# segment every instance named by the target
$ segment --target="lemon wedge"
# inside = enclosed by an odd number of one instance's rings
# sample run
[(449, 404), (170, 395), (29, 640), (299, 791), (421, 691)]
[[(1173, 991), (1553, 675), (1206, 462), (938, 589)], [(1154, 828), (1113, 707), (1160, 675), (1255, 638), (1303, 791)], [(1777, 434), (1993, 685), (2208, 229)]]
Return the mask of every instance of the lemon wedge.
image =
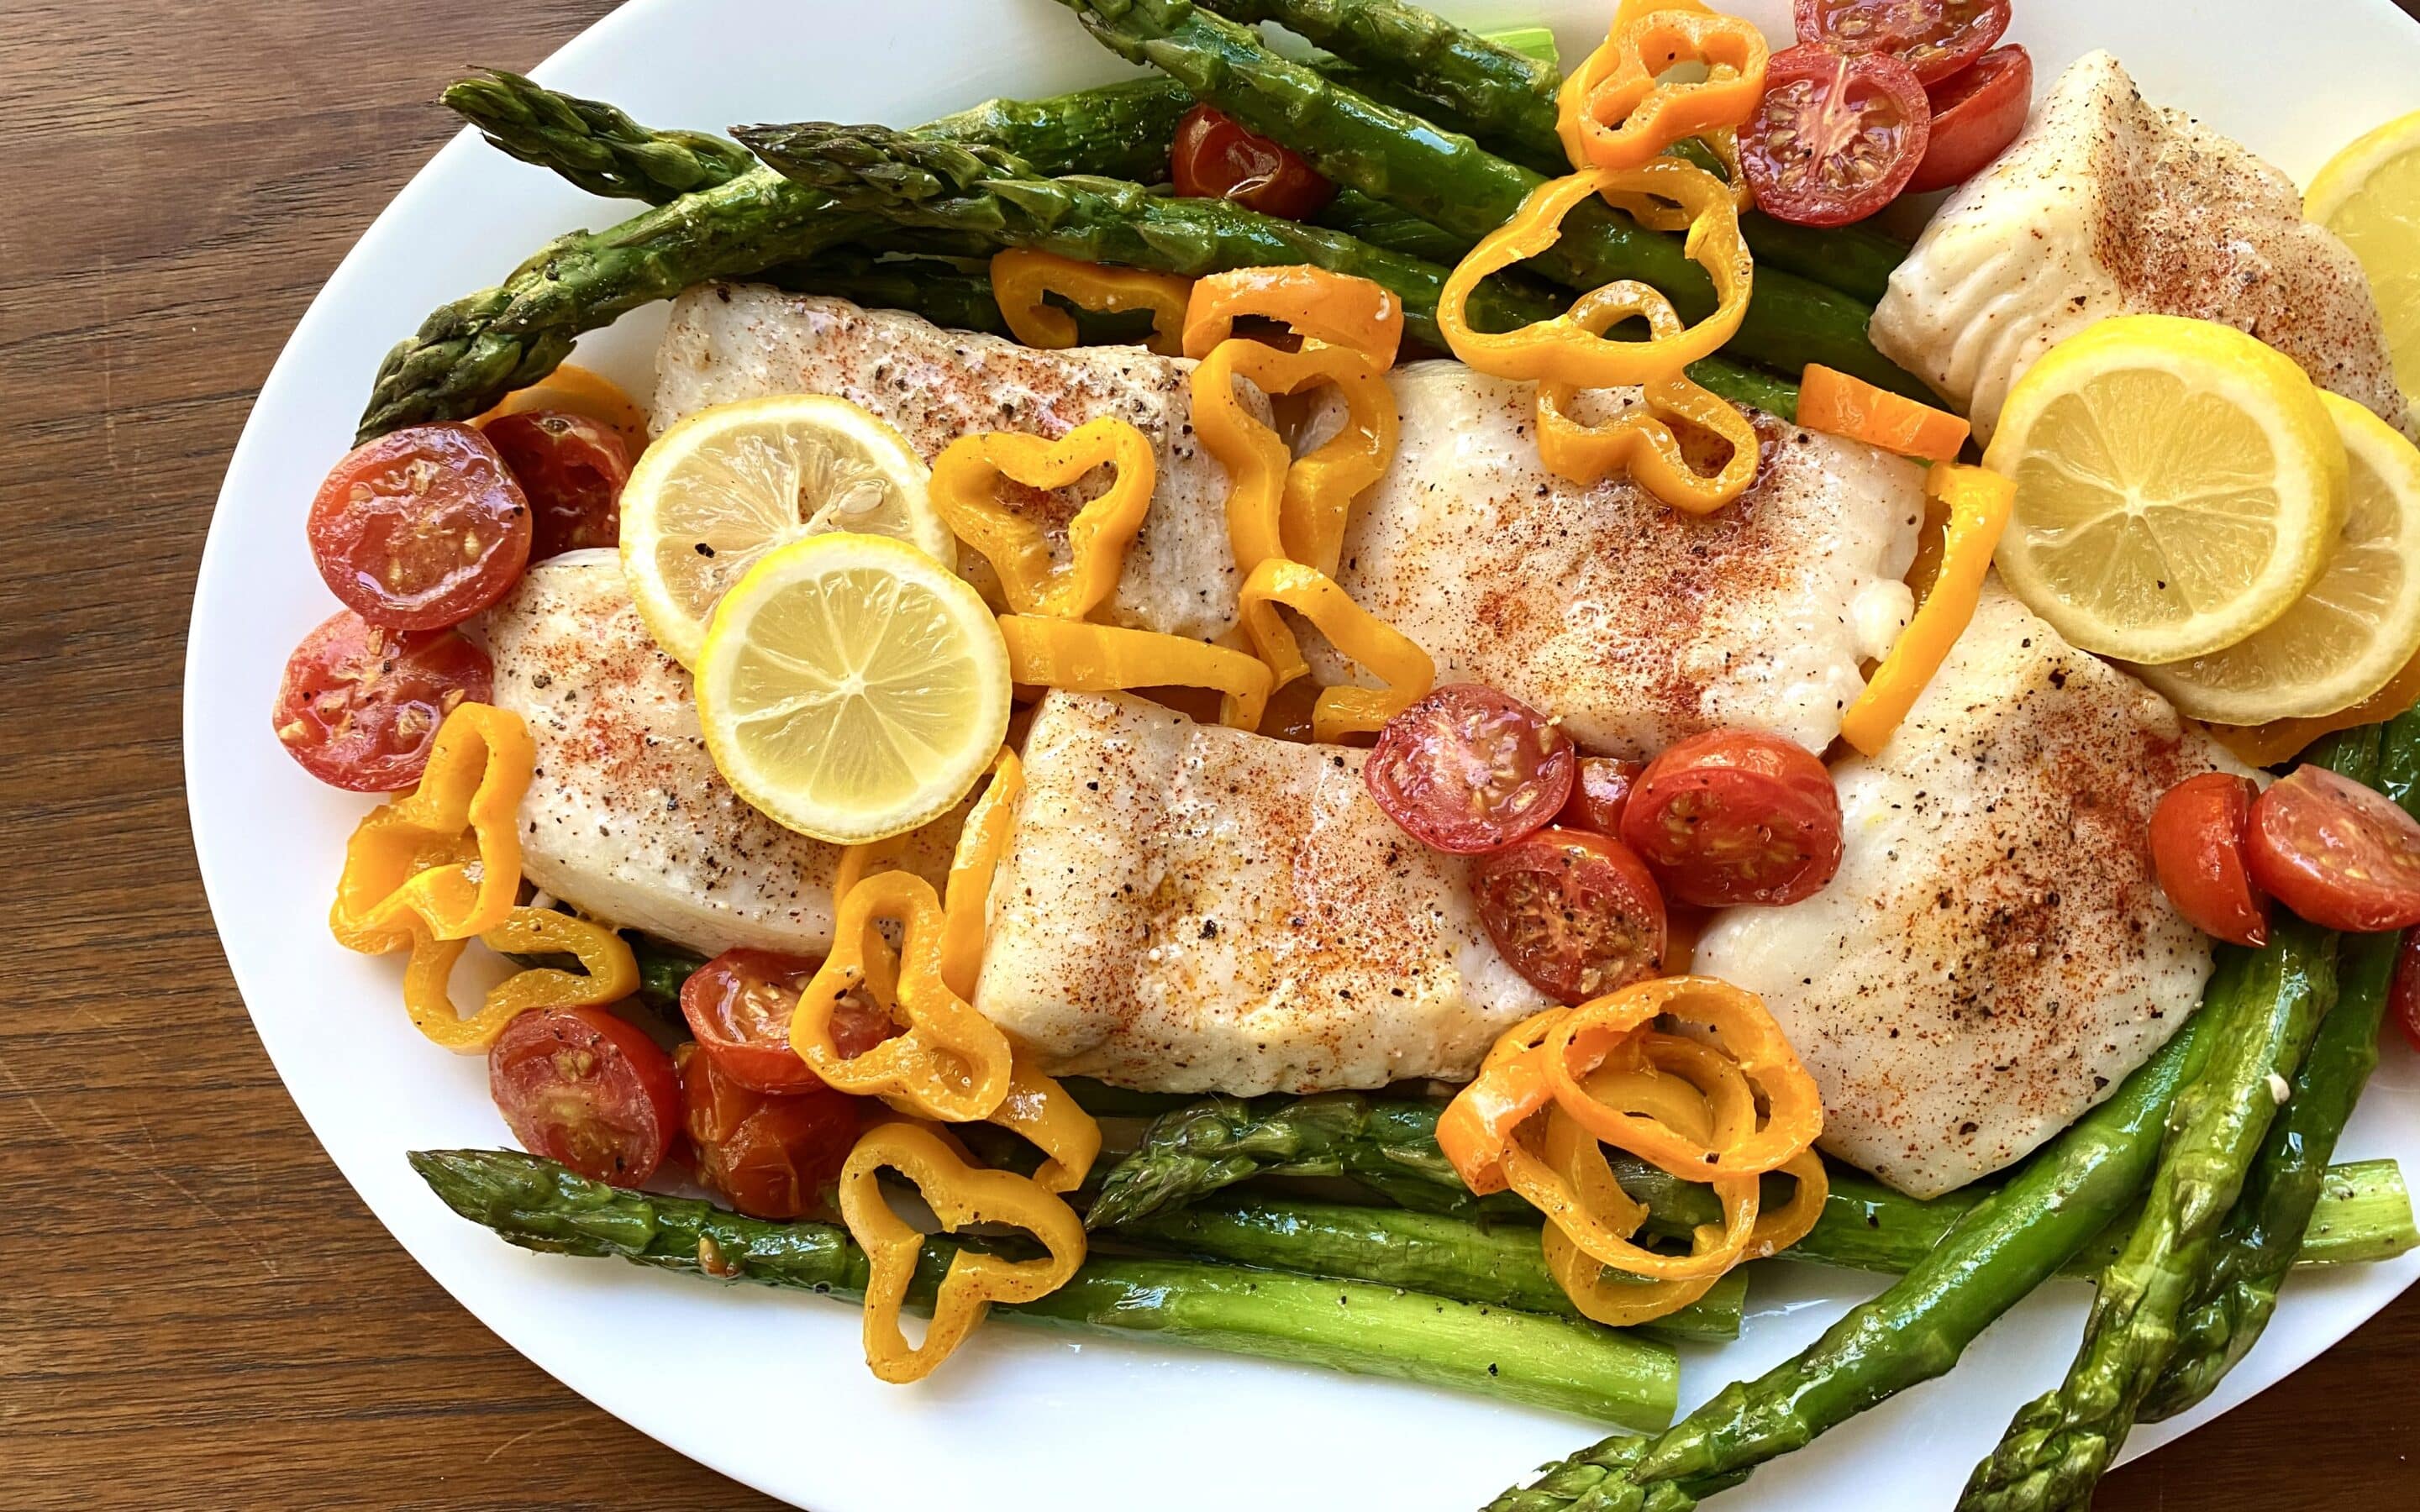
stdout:
[(2282, 616), (2323, 571), (2344, 521), (2347, 467), (2344, 446), (2316, 388), (2291, 360), (2230, 326), (2140, 314), (2103, 320), (2059, 344), (2028, 370), (2010, 393), (1984, 463), (2016, 481), (2016, 506), (1994, 560), (2009, 588), (2076, 646), (2126, 661), (2158, 664), (2201, 656), (2242, 641)]
[(2133, 670), (2190, 717), (2239, 726), (2336, 713), (2376, 694), (2420, 651), (2420, 451), (2364, 406), (2322, 391), (2319, 397), (2340, 430), (2350, 466), (2346, 513), (2339, 541), (2322, 576), (2278, 620), (2234, 646), (2188, 660)]
[(2381, 310), (2399, 385), (2407, 396), (2420, 402), (2420, 111), (2381, 125), (2343, 148), (2316, 175), (2304, 198), (2304, 217), (2332, 230), (2349, 245), (2365, 270)]
[(926, 500), (928, 469), (896, 431), (859, 406), (832, 395), (769, 395), (701, 409), (672, 426), (644, 452), (622, 494), (620, 546), (625, 575), (641, 616), (661, 649), (694, 670), (715, 604), (759, 559), (787, 543), (836, 530), (895, 539), (920, 548), (943, 564), (955, 564), (954, 537)]
[(995, 759), (1005, 734), (1011, 698), (1009, 659), (997, 622), (975, 590), (922, 550), (885, 537), (833, 532), (770, 549), (722, 598), (712, 616), (695, 671), (695, 696), (708, 752), (730, 785), (751, 804), (790, 828), (834, 843), (859, 843), (908, 831), (941, 814), (965, 795)]

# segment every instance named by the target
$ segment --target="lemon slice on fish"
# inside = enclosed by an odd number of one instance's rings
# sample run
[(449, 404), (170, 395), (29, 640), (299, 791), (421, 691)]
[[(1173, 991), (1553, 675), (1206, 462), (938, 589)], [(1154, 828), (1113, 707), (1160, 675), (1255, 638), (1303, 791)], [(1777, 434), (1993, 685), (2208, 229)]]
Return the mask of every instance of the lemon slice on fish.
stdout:
[(2029, 369), (2009, 394), (1984, 462), (2016, 482), (2015, 506), (1994, 560), (2009, 588), (2075, 646), (2118, 659), (2153, 665), (2180, 661), (2239, 643), (2283, 616), (2324, 570), (2343, 525), (2348, 477), (2345, 447), (2314, 385), (2291, 360), (2230, 326), (2145, 314), (2104, 319), (2059, 344)]
[(2366, 271), (2381, 310), (2399, 385), (2408, 398), (2420, 402), (2420, 111), (2381, 125), (2343, 148), (2315, 177), (2304, 200), (2306, 218), (2336, 233), (2350, 248)]
[(620, 554), (635, 605), (659, 646), (694, 670), (714, 606), (763, 556), (800, 538), (835, 530), (900, 540), (950, 565), (955, 563), (954, 537), (927, 501), (928, 468), (895, 430), (859, 406), (837, 396), (799, 394), (767, 396), (709, 408), (686, 417), (651, 443), (633, 469), (621, 498)]
[(2420, 450), (2363, 406), (2322, 391), (2321, 400), (2339, 428), (2350, 464), (2346, 516), (2338, 543), (2322, 576), (2279, 619), (2235, 646), (2184, 661), (2133, 670), (2190, 717), (2239, 726), (2335, 714), (2374, 695), (2420, 652)]
[(863, 842), (911, 830), (947, 810), (969, 792), (1000, 751), (1010, 710), (1011, 686), (1007, 649), (992, 613), (973, 588), (916, 547), (884, 537), (837, 532), (811, 536), (768, 551), (721, 599), (710, 621), (695, 670), (695, 696), (708, 752), (730, 785), (751, 804), (790, 828), (836, 844)]

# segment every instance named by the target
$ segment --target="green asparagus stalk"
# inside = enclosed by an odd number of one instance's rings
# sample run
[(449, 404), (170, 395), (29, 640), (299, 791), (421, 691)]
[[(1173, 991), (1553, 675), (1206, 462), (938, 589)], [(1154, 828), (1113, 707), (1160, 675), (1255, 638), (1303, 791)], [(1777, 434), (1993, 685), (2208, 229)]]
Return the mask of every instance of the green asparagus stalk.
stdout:
[(443, 91), (440, 100), (482, 132), (489, 144), (519, 160), (547, 168), (594, 194), (662, 204), (686, 193), (721, 184), (752, 170), (754, 161), (737, 144), (709, 133), (645, 128), (613, 105), (545, 88), (518, 72), (491, 69), (456, 81)]
[[(1180, 0), (1063, 0), (1098, 39), (1125, 59), (1159, 68), (1251, 129), (1287, 144), (1329, 177), (1475, 240), (1507, 222), (1543, 176), (1482, 149), (1471, 139), (1378, 103), (1267, 49), (1253, 32)], [(1736, 355), (1789, 374), (1816, 362), (1921, 398), (1929, 391), (1875, 351), (1866, 335), (1868, 306), (1778, 269), (1759, 274), (1745, 320), (1731, 346)], [(1706, 273), (1686, 258), (1677, 237), (1645, 231), (1601, 204), (1590, 201), (1566, 219), (1559, 241), (1529, 263), (1532, 270), (1575, 288), (1590, 289), (1619, 279), (1639, 279), (1666, 292), (1685, 319), (1699, 319), (1712, 310), (1714, 297)]]
[[(1644, 1428), (1668, 1422), (1677, 1396), (1678, 1362), (1668, 1347), (1621, 1331), (1357, 1283), (1181, 1260), (1094, 1256), (1068, 1285), (1037, 1302), (994, 1308), (995, 1316), (1116, 1333), (1152, 1335), (1198, 1347), (1423, 1382)], [(867, 1277), (866, 1259), (842, 1228), (819, 1223), (766, 1223), (692, 1200), (613, 1188), (518, 1151), (455, 1150), (413, 1152), (412, 1167), (450, 1209), (522, 1247), (550, 1253), (622, 1257), (645, 1266), (803, 1289), (851, 1300), (861, 1297)], [(956, 1246), (939, 1237), (926, 1242), (910, 1301), (926, 1306)]]
[(635, 932), (623, 935), (631, 948), (639, 971), (639, 986), (636, 995), (651, 1009), (677, 1019), (681, 988), (689, 977), (706, 963), (705, 958), (675, 946)]
[[(1202, 1257), (1260, 1267), (1354, 1279), (1475, 1303), (1577, 1318), (1579, 1314), (1545, 1267), (1536, 1223), (1481, 1223), (1438, 1214), (1287, 1199), (1255, 1195), (1231, 1194), (1192, 1207), (1127, 1224), (1116, 1231), (1118, 1241)], [(1647, 1331), (1682, 1338), (1728, 1339), (1738, 1334), (1747, 1282), (1745, 1271), (1737, 1269), (1694, 1304), (1646, 1326)]]

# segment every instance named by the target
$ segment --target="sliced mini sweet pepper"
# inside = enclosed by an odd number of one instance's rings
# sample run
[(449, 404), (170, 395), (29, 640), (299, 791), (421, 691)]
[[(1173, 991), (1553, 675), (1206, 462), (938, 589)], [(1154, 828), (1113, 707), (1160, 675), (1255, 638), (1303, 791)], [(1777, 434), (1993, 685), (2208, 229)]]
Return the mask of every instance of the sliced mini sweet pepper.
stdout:
[[(1677, 372), (1643, 383), (1640, 402), (1602, 424), (1589, 425), (1572, 418), (1568, 409), (1577, 391), (1568, 384), (1547, 379), (1537, 384), (1535, 409), (1540, 457), (1550, 472), (1586, 486), (1620, 472), (1667, 504), (1692, 514), (1708, 514), (1736, 500), (1753, 482), (1760, 461), (1761, 442), (1745, 412)], [(1660, 292), (1636, 281), (1623, 281), (1593, 290), (1575, 302), (1567, 316), (1580, 329), (1598, 333), (1625, 318), (1643, 317), (1659, 339), (1681, 330), (1679, 315)], [(1730, 447), (1724, 465), (1713, 475), (1699, 473), (1689, 462), (1669, 423), (1675, 418), (1719, 439)]]
[[(1054, 442), (1024, 433), (994, 432), (962, 437), (943, 451), (934, 463), (927, 493), (935, 509), (958, 537), (985, 556), (997, 572), (1009, 603), (1017, 613), (1081, 620), (1114, 592), (1127, 548), (1142, 526), (1156, 487), (1156, 457), (1151, 440), (1125, 421), (1105, 416), (1087, 423)], [(1107, 491), (1081, 506), (1068, 526), (1069, 562), (1054, 566), (1051, 548), (1039, 523), (1000, 501), (999, 486), (1003, 478), (1040, 490), (1066, 487), (1102, 465), (1115, 473)]]
[(1163, 633), (1032, 616), (1004, 615), (998, 622), (1008, 652), (1012, 680), (1016, 685), (1093, 692), (1181, 687), (1215, 689), (1223, 695), (1221, 722), (1237, 729), (1257, 729), (1273, 686), (1270, 669), (1256, 657), (1240, 651)]
[(1399, 351), (1405, 313), (1398, 296), (1373, 281), (1304, 265), (1238, 269), (1202, 277), (1192, 286), (1184, 326), (1184, 355), (1199, 359), (1231, 337), (1237, 318), (1257, 317), (1282, 323), (1303, 339), (1347, 347), (1362, 354), (1379, 372), (1390, 368)]
[(1313, 709), (1314, 740), (1327, 744), (1348, 733), (1373, 731), (1432, 690), (1435, 677), (1435, 661), (1422, 648), (1380, 618), (1360, 608), (1326, 575), (1297, 562), (1280, 558), (1264, 561), (1254, 568), (1238, 595), (1241, 623), (1279, 687), (1308, 671), (1295, 637), (1278, 610), (1280, 605), (1310, 620), (1339, 652), (1385, 683), (1381, 689), (1345, 685), (1324, 687)]
[[(1589, 170), (1538, 185), (1506, 224), (1483, 239), (1450, 274), (1438, 301), (1437, 322), (1455, 356), (1480, 371), (1510, 379), (1554, 380), (1577, 388), (1619, 388), (1669, 376), (1714, 352), (1734, 335), (1745, 312), (1753, 280), (1752, 260), (1739, 229), (1739, 211), (1730, 188), (1711, 174), (1677, 158), (1658, 157), (1632, 168)], [(1687, 229), (1685, 251), (1708, 272), (1718, 297), (1715, 310), (1694, 326), (1643, 342), (1606, 339), (1567, 313), (1498, 334), (1476, 332), (1467, 322), (1467, 300), (1484, 278), (1556, 244), (1563, 219), (1583, 201), (1600, 193), (1653, 229)]]
[[(971, 1166), (932, 1129), (907, 1122), (888, 1122), (864, 1132), (844, 1165), (837, 1190), (844, 1222), (871, 1262), (863, 1313), (863, 1344), (869, 1366), (879, 1379), (897, 1384), (921, 1380), (956, 1349), (994, 1304), (1036, 1301), (1071, 1280), (1083, 1261), (1087, 1243), (1080, 1220), (1062, 1198), (1030, 1178)], [(968, 1248), (957, 1250), (939, 1286), (923, 1343), (909, 1349), (899, 1323), (924, 1237), (896, 1215), (881, 1193), (878, 1174), (886, 1168), (911, 1181), (946, 1231), (954, 1232), (978, 1225), (1007, 1225), (1032, 1234), (1047, 1253), (1038, 1259), (1015, 1260)]]
[(1803, 370), (1796, 419), (1805, 428), (1854, 440), (1899, 455), (1931, 461), (1954, 461), (1969, 435), (1968, 421), (1823, 365), (1809, 363)]
[(1940, 564), (1930, 592), (1860, 695), (1843, 716), (1842, 735), (1856, 749), (1870, 756), (1885, 748), (1972, 619), (1978, 603), (1981, 587), (2012, 509), (2015, 487), (2012, 480), (1979, 467), (1937, 462), (1928, 474), (1927, 492), (1948, 507)]
[(1025, 785), (1020, 762), (1015, 750), (1003, 746), (995, 760), (987, 786), (968, 815), (958, 840), (945, 882), (941, 976), (949, 990), (970, 1002), (974, 995), (985, 948), (990, 886), (1012, 833)]
[(1057, 294), (1080, 308), (1105, 314), (1144, 309), (1152, 314), (1154, 334), (1147, 346), (1163, 356), (1180, 355), (1191, 281), (1178, 276), (1082, 262), (1031, 249), (1008, 249), (995, 255), (989, 266), (993, 295), (1014, 337), (1027, 347), (1060, 350), (1078, 345), (1078, 331), (1072, 316), (1046, 302), (1045, 294)]
[(1541, 1049), (1547, 1032), (1572, 1011), (1568, 1007), (1554, 1007), (1532, 1015), (1498, 1038), (1484, 1057), (1479, 1074), (1462, 1088), (1439, 1117), (1435, 1136), (1443, 1154), (1470, 1192), (1482, 1196), (1507, 1189), (1503, 1157), (1519, 1127), (1550, 1104), (1553, 1095)]
[(607, 926), (551, 909), (515, 907), (503, 923), (478, 936), (484, 945), (500, 953), (518, 955), (573, 955), (583, 968), (580, 974), (552, 967), (526, 967), (488, 991), (479, 1011), (464, 1017), (452, 1004), (447, 979), (470, 942), (466, 939), (436, 940), (423, 933), (415, 941), (404, 975), (404, 996), (411, 1022), (431, 1041), (458, 1053), (483, 1053), (513, 1017), (534, 1009), (613, 1004), (638, 990), (638, 970), (631, 948)]
[[(825, 1083), (843, 1092), (879, 1097), (902, 1113), (946, 1121), (974, 1121), (987, 1118), (1008, 1093), (1011, 1069), (1011, 1048), (1003, 1033), (949, 988), (941, 975), (944, 913), (931, 885), (909, 872), (893, 871), (868, 875), (837, 900), (833, 944), (822, 966), (803, 990), (790, 1026), (790, 1044)], [(854, 1057), (844, 1057), (831, 1035), (834, 1010), (861, 987), (891, 1008), (905, 1031)], [(894, 987), (887, 995), (876, 979), (890, 951), (875, 927), (878, 919), (893, 919), (904, 928)]]
[(1063, 1194), (1081, 1186), (1098, 1154), (1102, 1141), (1100, 1126), (1091, 1114), (1082, 1109), (1058, 1081), (1043, 1073), (1031, 1053), (1021, 1047), (1015, 1052), (1010, 1090), (988, 1120), (1019, 1134), (1048, 1157), (1032, 1179), (1047, 1191)]
[(410, 949), (421, 935), (442, 941), (465, 939), (502, 924), (518, 899), (521, 856), (516, 815), (534, 771), (535, 747), (520, 717), (481, 702), (458, 704), (439, 728), (423, 779), (412, 793), (386, 802), (361, 822), (349, 840), (329, 922), (338, 943), (366, 954)]
[[(1558, 99), (1558, 127), (1567, 156), (1575, 168), (1625, 168), (1638, 166), (1683, 139), (1740, 126), (1753, 114), (1763, 93), (1770, 47), (1752, 22), (1716, 12), (1695, 0), (1624, 0), (1601, 45), (1566, 79)], [(1685, 62), (1704, 65), (1701, 80), (1667, 80), (1668, 71)]]
[[(1333, 575), (1354, 499), (1384, 474), (1397, 445), (1399, 418), (1394, 396), (1378, 366), (1357, 352), (1340, 347), (1311, 346), (1291, 354), (1250, 340), (1228, 340), (1210, 349), (1192, 378), (1193, 422), (1204, 446), (1228, 472), (1227, 525), (1238, 570), (1248, 574), (1263, 561), (1280, 556), (1309, 563)], [(1347, 406), (1346, 421), (1337, 434), (1300, 458), (1294, 458), (1277, 431), (1243, 408), (1234, 392), (1234, 378), (1242, 376), (1271, 395), (1301, 393), (1323, 383), (1332, 385)]]

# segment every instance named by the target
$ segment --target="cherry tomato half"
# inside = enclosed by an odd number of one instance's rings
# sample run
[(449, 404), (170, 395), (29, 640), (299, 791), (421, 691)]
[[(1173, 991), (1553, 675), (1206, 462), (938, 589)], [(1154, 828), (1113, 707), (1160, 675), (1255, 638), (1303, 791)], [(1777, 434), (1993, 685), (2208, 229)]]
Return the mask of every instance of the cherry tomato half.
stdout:
[(2252, 881), (2302, 918), (2330, 929), (2362, 933), (2401, 929), (2420, 922), (2420, 824), (2384, 795), (2324, 767), (2305, 764), (2270, 786), (2251, 806), (2247, 850)]
[(1584, 829), (1609, 837), (1619, 835), (1621, 820), (1632, 790), (1645, 767), (1643, 763), (1597, 757), (1580, 758), (1571, 795), (1553, 822), (1560, 826)]
[(716, 1058), (697, 1046), (683, 1046), (678, 1058), (683, 1127), (695, 1149), (699, 1181), (748, 1215), (770, 1219), (794, 1219), (817, 1211), (827, 1191), (836, 1180), (862, 1125), (859, 1100), (820, 1086), (803, 1093), (769, 1094), (747, 1088), (722, 1072)]
[(618, 498), (632, 468), (629, 449), (611, 426), (588, 416), (551, 410), (533, 410), (499, 416), (482, 428), (522, 489), (533, 515), (533, 535), (528, 560), (535, 563), (570, 550), (618, 546)]
[(1929, 85), (1947, 78), (1964, 69), (1996, 42), (2011, 21), (2009, 0), (1795, 0), (1796, 36), (1800, 42), (1824, 42), (1849, 54), (1886, 54), (1908, 65), (1921, 82)]
[(2400, 941), (2389, 993), (2389, 1008), (2407, 1041), (2416, 1052), (2420, 1052), (2420, 932), (2407, 932)]
[[(680, 993), (681, 1011), (700, 1046), (725, 1078), (748, 1089), (769, 1094), (821, 1089), (825, 1085), (791, 1048), (788, 1029), (801, 992), (821, 964), (815, 960), (738, 948), (717, 956), (686, 979)], [(834, 1043), (850, 1058), (902, 1031), (886, 1013), (852, 995), (835, 1009), (831, 1027)]]
[(1990, 164), (2021, 133), (2029, 114), (2033, 67), (2024, 47), (2012, 44), (1986, 53), (1967, 69), (1928, 88), (1931, 115), (1928, 146), (1922, 160), (1905, 187), (1907, 193), (1926, 193), (1962, 183)]
[(2244, 841), (2257, 787), (2250, 779), (2226, 773), (2209, 773), (2181, 781), (2162, 796), (2149, 822), (2149, 841), (2155, 873), (2173, 905), (2193, 926), (2219, 939), (2257, 949), (2268, 938), (2266, 899), (2251, 880)]
[(420, 780), (439, 725), (461, 702), (487, 702), (492, 697), (492, 665), (486, 652), (455, 630), (396, 631), (371, 625), (350, 610), (341, 610), (314, 629), (288, 658), (272, 712), (272, 725), (279, 741), (308, 773), (333, 786), (354, 792), (392, 792), (412, 787)]
[(1791, 741), (1755, 732), (1718, 730), (1690, 737), (1671, 747), (1648, 765), (1629, 797), (1620, 837), (1650, 865), (1668, 894), (1685, 903), (1709, 907), (1746, 904), (1776, 906), (1796, 903), (1819, 891), (1836, 873), (1843, 854), (1842, 818), (1830, 775), (1816, 758)]
[(1645, 864), (1620, 841), (1591, 832), (1550, 826), (1479, 859), (1472, 867), (1472, 891), (1482, 924), (1508, 964), (1533, 986), (1564, 1003), (1578, 1003), (1657, 974), (1667, 945), (1667, 917), (1662, 896)]
[(405, 428), (365, 443), (341, 460), (323, 482), (309, 511), (308, 536), (320, 574), (337, 598), (371, 623), (399, 629), (430, 629), (457, 624), (494, 603), (518, 580), (529, 557), (533, 525), (525, 496), (487, 438), (468, 425), (445, 424)]
[(1363, 770), (1365, 783), (1379, 806), (1405, 831), (1434, 848), (1460, 855), (1498, 849), (1543, 826), (1563, 808), (1571, 793), (1577, 761), (1571, 743), (1559, 729), (1521, 702), (1481, 684), (1455, 684), (1439, 687), (1384, 725)]
[(490, 1094), (514, 1134), (530, 1153), (558, 1162), (582, 1176), (626, 1188), (644, 1182), (663, 1161), (681, 1121), (681, 1091), (673, 1062), (644, 1032), (601, 1007), (534, 1009), (511, 1020), (489, 1050)]
[(1273, 140), (1253, 133), (1213, 106), (1196, 105), (1179, 121), (1171, 149), (1171, 177), (1178, 196), (1230, 200), (1269, 216), (1300, 221), (1314, 215), (1335, 197), (1336, 186), (1314, 170), (1299, 155)]
[(1778, 219), (1816, 227), (1853, 223), (1879, 211), (1902, 191), (1928, 150), (1930, 108), (1922, 85), (1905, 64), (1885, 54), (1851, 56), (1822, 43), (1803, 43), (1771, 56), (1765, 95), (1739, 134), (1743, 164), (1760, 208)]

